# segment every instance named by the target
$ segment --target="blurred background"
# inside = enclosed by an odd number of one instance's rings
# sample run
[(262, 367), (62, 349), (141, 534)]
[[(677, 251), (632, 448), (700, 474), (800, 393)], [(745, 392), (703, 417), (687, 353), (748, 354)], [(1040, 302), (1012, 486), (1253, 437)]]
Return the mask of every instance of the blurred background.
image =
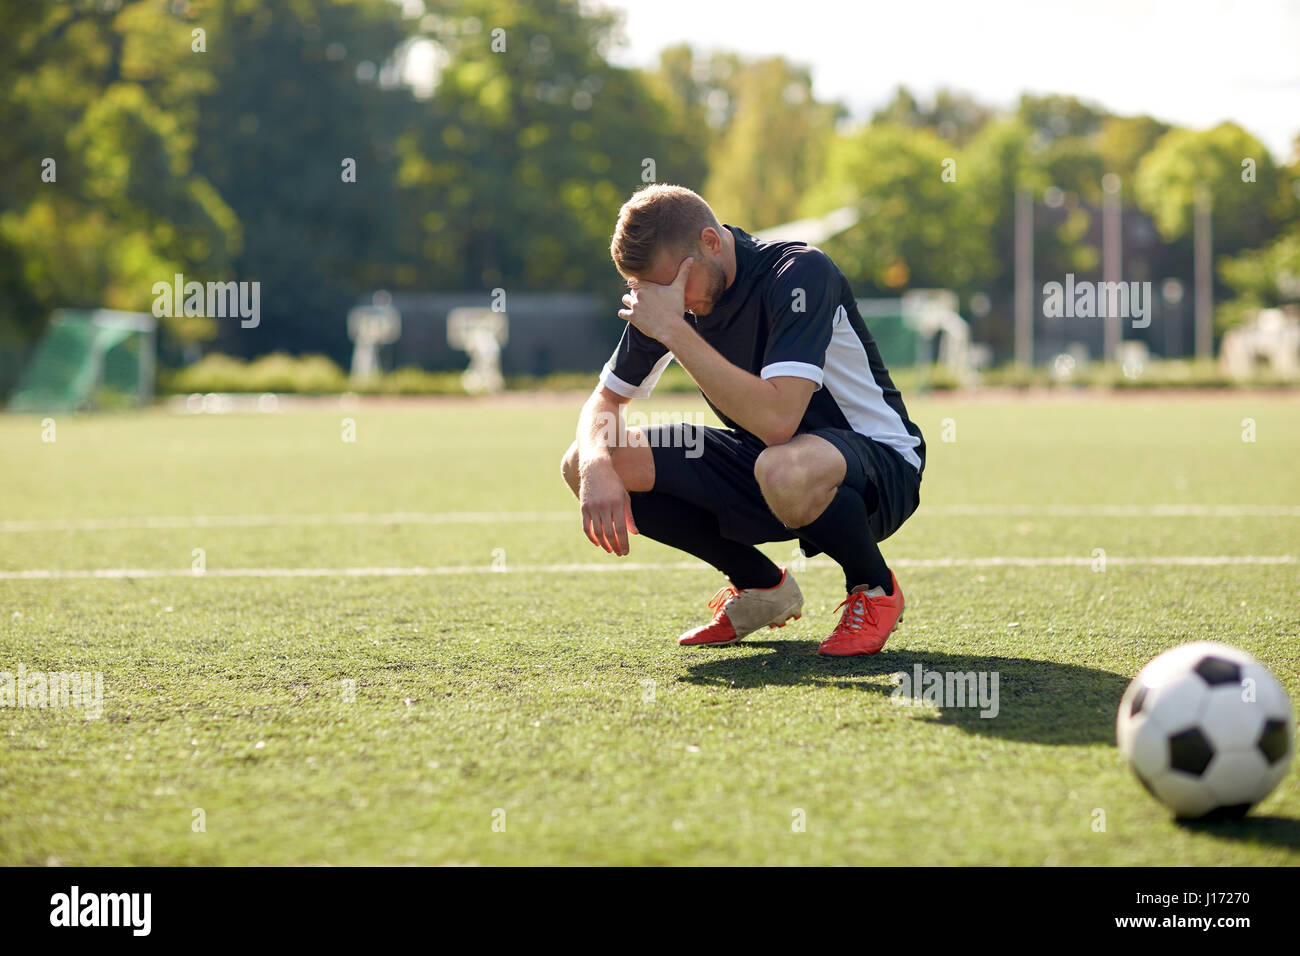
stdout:
[[(1282, 3), (1064, 3), (1036, 12), (1008, 3), (912, 7), (875, 4), (377, 0), (72, 0), (0, 6), (0, 387), (12, 411), (107, 407), (163, 398), (218, 409), (217, 395), (305, 393), (436, 394), (588, 386), (623, 328), (616, 314), (623, 284), (609, 260), (608, 241), (619, 205), (646, 181), (676, 182), (700, 191), (727, 224), (821, 245), (846, 273), (900, 385), (931, 388), (1294, 384), (1300, 369), (1300, 6)], [(1058, 316), (1043, 308), (1047, 287), (1068, 281), (1150, 283), (1149, 323)], [(184, 282), (257, 284), (257, 322), (161, 304), (157, 286)], [(691, 388), (680, 369), (662, 387)]]

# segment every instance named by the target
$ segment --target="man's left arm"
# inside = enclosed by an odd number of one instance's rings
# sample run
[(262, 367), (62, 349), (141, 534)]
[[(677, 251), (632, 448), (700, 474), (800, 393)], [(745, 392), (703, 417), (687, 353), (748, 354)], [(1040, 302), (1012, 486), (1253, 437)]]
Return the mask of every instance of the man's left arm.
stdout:
[(762, 375), (757, 376), (732, 364), (712, 347), (684, 319), (683, 291), (693, 260), (684, 260), (672, 285), (663, 286), (648, 284), (624, 297), (625, 309), (618, 314), (670, 349), (710, 400), (728, 417), (768, 445), (783, 444), (795, 435), (811, 397), (821, 384), (821, 368), (830, 336), (830, 322), (817, 323), (817, 317), (832, 286), (820, 265), (829, 266), (829, 260), (793, 263), (774, 285), (768, 307), (774, 319)]
[(794, 437), (815, 388), (815, 383), (805, 378), (783, 376), (765, 379), (750, 373), (731, 363), (710, 345), (683, 319), (678, 326), (670, 326), (664, 343), (713, 403), (732, 420), (768, 445), (782, 444)]

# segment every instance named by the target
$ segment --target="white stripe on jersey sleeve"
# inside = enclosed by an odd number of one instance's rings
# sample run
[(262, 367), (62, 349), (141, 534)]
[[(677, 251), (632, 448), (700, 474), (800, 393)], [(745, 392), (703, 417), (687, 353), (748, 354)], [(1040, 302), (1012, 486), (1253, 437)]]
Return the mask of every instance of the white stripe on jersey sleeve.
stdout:
[(897, 450), (907, 462), (919, 471), (922, 463), (914, 449), (920, 444), (919, 439), (908, 433), (899, 414), (885, 402), (882, 390), (873, 377), (865, 348), (847, 318), (847, 313), (841, 305), (835, 314), (832, 339), (826, 351), (824, 384), (854, 431), (876, 440)]
[(776, 377), (796, 377), (811, 380), (821, 389), (823, 382), (823, 370), (814, 364), (792, 361), (774, 363), (766, 366), (761, 369), (760, 377), (765, 380)]
[(599, 384), (626, 398), (648, 398), (657, 384), (665, 368), (674, 358), (673, 353), (669, 352), (660, 358), (639, 386), (628, 383), (615, 375), (608, 361), (601, 372)]

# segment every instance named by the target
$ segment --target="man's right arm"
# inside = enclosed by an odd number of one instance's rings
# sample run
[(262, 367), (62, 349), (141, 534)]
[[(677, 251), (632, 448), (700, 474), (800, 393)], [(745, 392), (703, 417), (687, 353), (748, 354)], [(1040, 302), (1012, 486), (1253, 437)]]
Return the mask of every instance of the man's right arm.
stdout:
[(579, 492), (584, 532), (592, 543), (622, 557), (629, 553), (628, 533), (638, 534), (631, 512), (631, 501), (624, 481), (614, 465), (615, 448), (624, 459), (630, 449), (622, 446), (624, 431), (622, 411), (630, 399), (648, 397), (672, 357), (663, 344), (645, 335), (630, 324), (625, 327), (615, 351), (602, 371), (599, 384), (583, 407), (577, 431), (580, 487)]
[(614, 466), (612, 452), (622, 432), (622, 408), (630, 400), (601, 385), (594, 391), (582, 408), (577, 430), (580, 487), (579, 498), (584, 533), (592, 543), (610, 553), (622, 556), (629, 554), (629, 533), (638, 534), (632, 514), (630, 497)]

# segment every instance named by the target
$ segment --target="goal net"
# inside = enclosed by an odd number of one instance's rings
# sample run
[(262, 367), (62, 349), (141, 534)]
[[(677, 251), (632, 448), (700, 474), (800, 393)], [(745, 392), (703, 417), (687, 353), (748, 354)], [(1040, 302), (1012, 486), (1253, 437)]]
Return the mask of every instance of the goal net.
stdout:
[(63, 411), (148, 403), (153, 396), (156, 355), (156, 320), (148, 314), (101, 310), (59, 310), (54, 313), (15, 392), (10, 396), (9, 411), (30, 412)]

